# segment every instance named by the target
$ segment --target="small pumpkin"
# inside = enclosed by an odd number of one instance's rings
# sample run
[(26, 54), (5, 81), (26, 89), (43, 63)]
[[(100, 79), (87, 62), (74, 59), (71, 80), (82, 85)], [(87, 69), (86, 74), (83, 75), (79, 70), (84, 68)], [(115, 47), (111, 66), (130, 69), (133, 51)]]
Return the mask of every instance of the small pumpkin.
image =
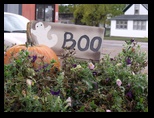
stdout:
[(30, 56), (36, 55), (39, 56), (39, 55), (43, 57), (43, 58), (39, 60), (39, 59), (38, 57), (36, 62), (34, 62), (34, 67), (37, 68), (39, 67), (38, 62), (43, 60), (43, 62), (48, 63), (48, 65), (53, 58), (56, 62), (54, 63), (54, 67), (58, 68), (59, 70), (60, 68), (60, 62), (56, 54), (52, 49), (45, 45), (34, 45), (35, 41), (34, 43), (34, 40), (32, 40), (30, 32), (31, 24), (31, 23), (30, 21), (27, 25), (27, 40), (26, 44), (18, 45), (16, 45), (12, 47), (7, 50), (4, 56), (4, 64), (9, 64), (10, 62), (10, 58), (12, 57), (11, 53), (16, 54), (21, 50), (25, 50), (27, 49), (31, 54)]

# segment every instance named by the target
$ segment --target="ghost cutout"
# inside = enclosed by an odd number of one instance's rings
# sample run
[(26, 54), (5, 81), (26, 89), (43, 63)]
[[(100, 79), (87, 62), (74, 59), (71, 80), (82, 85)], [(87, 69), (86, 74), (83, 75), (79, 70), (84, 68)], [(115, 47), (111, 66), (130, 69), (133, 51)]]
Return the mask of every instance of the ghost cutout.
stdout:
[(39, 22), (35, 24), (35, 28), (36, 30), (31, 29), (31, 33), (35, 35), (37, 39), (38, 43), (38, 44), (42, 44), (46, 45), (50, 47), (52, 47), (56, 45), (58, 41), (58, 38), (56, 34), (51, 34), (51, 38), (47, 38), (49, 37), (47, 36), (49, 31), (50, 31), (51, 27), (50, 25), (45, 28), (43, 23), (41, 22)]

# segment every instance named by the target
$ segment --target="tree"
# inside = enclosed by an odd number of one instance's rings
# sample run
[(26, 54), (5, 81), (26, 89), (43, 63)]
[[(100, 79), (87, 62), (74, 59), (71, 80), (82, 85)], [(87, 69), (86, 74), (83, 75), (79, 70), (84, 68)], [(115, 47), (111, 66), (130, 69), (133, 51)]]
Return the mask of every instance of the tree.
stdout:
[(68, 9), (68, 5), (60, 4), (59, 5), (59, 13), (66, 13), (70, 12), (69, 7)]
[(59, 4), (59, 13), (73, 13), (75, 8), (77, 7), (74, 7), (78, 4), (66, 4), (68, 5), (63, 4)]
[[(123, 10), (126, 5), (124, 4), (78, 4), (80, 5), (76, 5), (76, 6), (73, 13), (74, 13), (75, 24), (87, 25), (92, 26), (99, 26), (100, 23), (103, 24), (104, 28), (106, 29), (106, 25), (106, 24), (110, 24), (110, 22), (109, 18), (117, 15), (123, 14)], [(104, 34), (106, 34), (106, 31), (105, 29)]]
[(74, 20), (75, 24), (78, 24), (83, 25), (87, 23), (82, 22), (82, 21), (84, 13), (84, 5), (80, 4), (77, 5), (74, 5), (73, 13), (74, 17)]
[(78, 4), (68, 4), (68, 8), (71, 13), (73, 13), (75, 11), (76, 7)]
[(104, 25), (109, 23), (108, 17), (111, 17), (122, 14), (124, 13), (122, 11), (125, 6), (125, 4), (80, 4), (78, 5), (77, 5), (74, 11), (74, 17), (76, 20), (80, 20), (81, 22), (87, 24), (85, 25), (95, 26), (99, 26), (100, 23), (103, 23), (104, 27), (106, 26)]

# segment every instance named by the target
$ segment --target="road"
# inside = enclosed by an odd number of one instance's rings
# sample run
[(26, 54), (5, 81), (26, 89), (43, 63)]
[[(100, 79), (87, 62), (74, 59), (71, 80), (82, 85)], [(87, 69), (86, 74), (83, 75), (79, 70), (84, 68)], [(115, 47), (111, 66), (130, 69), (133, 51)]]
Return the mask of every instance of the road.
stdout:
[[(115, 56), (120, 52), (122, 51), (123, 45), (124, 43), (125, 45), (125, 41), (119, 41), (107, 40), (103, 40), (102, 56), (103, 58), (103, 55), (108, 54), (110, 54), (110, 57), (114, 57)], [(148, 43), (138, 42), (138, 43), (141, 47), (141, 51), (145, 51), (147, 55), (148, 58)], [(148, 73), (148, 65), (143, 72), (146, 73)]]
[[(124, 43), (125, 45), (125, 41), (119, 41), (107, 40), (103, 40), (103, 47), (107, 47), (110, 46), (115, 47), (119, 47), (123, 46)], [(148, 43), (140, 42), (137, 43), (142, 46), (140, 47), (143, 48), (148, 49)]]

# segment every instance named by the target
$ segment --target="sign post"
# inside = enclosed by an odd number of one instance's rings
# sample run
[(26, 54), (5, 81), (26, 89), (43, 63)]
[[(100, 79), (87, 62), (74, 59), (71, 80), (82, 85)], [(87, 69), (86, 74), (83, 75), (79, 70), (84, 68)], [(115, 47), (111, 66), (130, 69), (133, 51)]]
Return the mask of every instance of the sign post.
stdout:
[(69, 49), (74, 49), (75, 47), (76, 53), (75, 58), (86, 59), (99, 60), (101, 57), (102, 46), (104, 35), (104, 29), (99, 27), (86, 26), (82, 25), (67, 24), (63, 24), (51, 22), (33, 21), (31, 21), (31, 35), (35, 42), (35, 44), (41, 44), (46, 45), (52, 49), (53, 50), (54, 50), (57, 55), (57, 56), (61, 56), (64, 52), (64, 48), (67, 47), (71, 48)]

